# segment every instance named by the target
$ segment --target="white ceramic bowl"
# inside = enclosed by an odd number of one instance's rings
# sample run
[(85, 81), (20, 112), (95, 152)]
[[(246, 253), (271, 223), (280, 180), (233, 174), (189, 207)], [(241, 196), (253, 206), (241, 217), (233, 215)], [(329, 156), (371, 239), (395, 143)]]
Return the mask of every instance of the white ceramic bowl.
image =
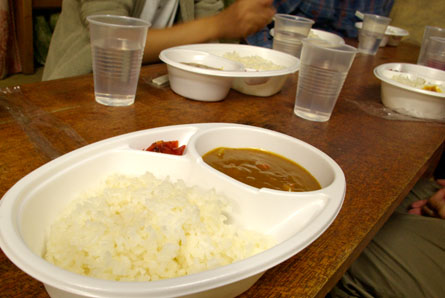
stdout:
[(196, 44), (177, 47), (178, 48), (203, 51), (221, 57), (227, 53), (234, 52), (238, 53), (241, 57), (250, 56), (259, 56), (264, 59), (271, 61), (275, 64), (283, 66), (281, 70), (257, 71), (253, 71), (247, 67), (247, 71), (237, 72), (232, 72), (233, 81), (232, 88), (244, 94), (265, 97), (275, 94), (281, 90), (289, 75), (298, 71), (300, 64), (300, 60), (294, 56), (267, 48), (255, 46), (239, 44)]
[[(210, 123), (206, 124), (193, 124), (165, 127), (140, 131), (116, 137), (86, 146), (56, 159), (35, 170), (16, 183), (2, 198), (0, 208), (0, 246), (7, 257), (23, 271), (43, 283), (51, 297), (158, 297), (234, 297), (248, 289), (268, 269), (280, 263), (301, 251), (322, 234), (334, 220), (340, 209), (344, 198), (346, 186), (344, 174), (338, 165), (327, 155), (310, 145), (292, 137), (265, 129), (243, 125)], [(181, 179), (188, 185), (197, 185), (206, 189), (213, 188), (219, 193), (225, 194), (235, 206), (233, 213), (228, 215), (235, 224), (270, 235), (276, 239), (277, 244), (266, 251), (229, 265), (198, 273), (176, 278), (147, 282), (121, 282), (98, 279), (72, 273), (51, 264), (42, 258), (45, 248), (45, 239), (50, 225), (71, 200), (87, 189), (95, 188), (106, 177), (115, 172), (130, 175), (141, 175), (147, 171), (151, 172), (160, 179), (170, 176), (172, 180)], [(212, 168), (203, 162), (201, 156), (210, 150), (220, 146), (233, 147), (254, 147), (272, 151), (295, 161), (312, 173), (322, 186), (321, 190), (297, 193), (253, 188), (237, 181)], [(179, 156), (142, 151), (157, 140), (178, 140), (180, 144), (188, 144), (183, 156)]]
[[(385, 31), (385, 35), (380, 44), (380, 47), (384, 47), (387, 45), (394, 46), (398, 46), (403, 37), (407, 36), (410, 34), (407, 30), (397, 27), (389, 25)], [(358, 22), (354, 24), (356, 28), (361, 29), (363, 24), (362, 22)]]
[[(223, 99), (227, 96), (233, 81), (232, 73), (236, 71), (240, 72), (244, 71), (244, 67), (239, 63), (201, 51), (175, 48), (171, 48), (162, 51), (160, 54), (160, 59), (167, 64), (168, 74), (171, 88), (174, 92), (187, 98), (202, 101), (218, 101)], [(189, 64), (200, 65), (211, 68), (204, 68), (191, 65)]]
[[(381, 80), (381, 95), (382, 103), (387, 107), (399, 113), (424, 119), (445, 120), (445, 71), (440, 70), (416, 64), (400, 63), (389, 63), (380, 65), (374, 69), (374, 73), (377, 78)], [(425, 90), (420, 87), (411, 86), (394, 79), (394, 76), (402, 76), (412, 81), (419, 79), (424, 80), (427, 86), (433, 85), (438, 86), (443, 92), (438, 92)]]
[[(333, 43), (344, 44), (346, 44), (345, 43), (344, 39), (340, 36), (336, 34), (322, 30), (311, 28), (307, 38), (316, 38), (328, 41)], [(274, 29), (273, 27), (270, 31), (271, 36), (274, 36)]]

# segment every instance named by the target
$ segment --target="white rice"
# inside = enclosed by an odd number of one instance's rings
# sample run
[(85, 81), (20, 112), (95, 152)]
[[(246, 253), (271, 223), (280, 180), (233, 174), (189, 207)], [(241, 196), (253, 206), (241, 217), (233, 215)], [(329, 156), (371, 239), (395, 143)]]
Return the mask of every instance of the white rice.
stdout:
[(392, 79), (405, 85), (417, 88), (422, 88), (426, 83), (426, 82), (423, 78), (417, 77), (411, 79), (406, 75), (403, 74), (393, 75)]
[(245, 56), (241, 56), (235, 51), (231, 52), (228, 52), (223, 55), (224, 58), (239, 62), (244, 65), (245, 68), (248, 68), (253, 69), (259, 71), (267, 71), (284, 69), (286, 67), (279, 65), (278, 65), (269, 60), (263, 58), (257, 55)]
[(443, 92), (445, 86), (441, 84), (435, 84), (424, 79), (425, 78), (417, 77), (412, 77), (411, 78), (409, 74), (398, 74), (392, 76), (392, 79), (398, 82), (408, 86), (420, 89), (431, 90), (431, 87), (435, 87), (437, 93), (438, 92)]
[(308, 35), (308, 38), (313, 38), (322, 39), (320, 36), (312, 31), (310, 31)]
[(272, 246), (273, 242), (270, 238), (252, 231), (248, 231), (227, 222), (231, 209), (227, 198), (217, 195), (215, 191), (205, 191), (197, 187), (187, 187), (181, 180), (173, 183), (168, 179), (162, 180), (156, 179), (150, 172), (141, 176), (133, 177), (121, 175), (109, 176), (104, 185), (97, 190), (73, 200), (60, 216), (52, 225), (48, 236), (44, 258), (54, 264), (72, 272), (103, 279), (122, 281), (146, 281), (177, 277), (210, 269), (229, 264), (256, 254)]

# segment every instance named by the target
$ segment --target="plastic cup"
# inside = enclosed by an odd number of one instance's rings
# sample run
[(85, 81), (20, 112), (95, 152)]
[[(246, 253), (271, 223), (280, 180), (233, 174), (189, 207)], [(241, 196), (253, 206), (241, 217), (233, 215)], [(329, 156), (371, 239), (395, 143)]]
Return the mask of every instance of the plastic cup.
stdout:
[(301, 53), (302, 40), (307, 37), (314, 22), (313, 20), (303, 17), (285, 14), (276, 14), (275, 17), (274, 33), (273, 44), (273, 49), (290, 54), (299, 58)]
[(307, 120), (324, 122), (329, 120), (349, 70), (356, 54), (357, 49), (351, 46), (335, 44), (317, 39), (304, 39), (301, 56), (301, 64), (299, 74), (294, 111), (296, 115)]
[(424, 30), (424, 33), (422, 41), (421, 47), (418, 58), (417, 63), (418, 64), (427, 66), (427, 62), (426, 51), (429, 46), (428, 46), (430, 41), (432, 37), (440, 37), (445, 38), (445, 28), (436, 27), (430, 26), (426, 26)]
[(385, 36), (385, 32), (392, 18), (371, 14), (364, 14), (363, 24), (361, 29), (359, 31), (359, 40), (358, 51), (365, 54), (371, 55), (375, 55), (381, 43)]
[(430, 67), (442, 70), (445, 70), (445, 38), (441, 37), (434, 36), (429, 39), (428, 45), (425, 50), (425, 64), (423, 65)]
[(135, 97), (147, 32), (150, 23), (140, 19), (122, 16), (102, 15), (96, 15), (87, 17), (89, 23), (93, 69), (95, 98), (97, 102), (109, 106), (128, 106), (134, 103)]

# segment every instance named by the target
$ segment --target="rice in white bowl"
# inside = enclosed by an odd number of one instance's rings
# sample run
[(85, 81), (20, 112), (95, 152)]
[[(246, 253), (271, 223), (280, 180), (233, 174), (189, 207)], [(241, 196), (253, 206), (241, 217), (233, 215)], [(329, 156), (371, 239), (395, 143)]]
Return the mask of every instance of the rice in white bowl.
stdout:
[(183, 181), (172, 183), (169, 179), (159, 180), (149, 173), (139, 176), (111, 175), (99, 189), (73, 200), (51, 227), (46, 244), (45, 259), (52, 263), (69, 271), (97, 278), (120, 281), (146, 281), (177, 277), (202, 271), (229, 264), (256, 254), (271, 247), (275, 242), (269, 237), (253, 231), (249, 231), (227, 222), (231, 209), (228, 199), (213, 191), (206, 191), (198, 187), (187, 187)]
[(444, 85), (440, 84), (436, 84), (428, 81), (423, 78), (419, 77), (412, 77), (411, 78), (409, 74), (398, 74), (392, 76), (392, 79), (398, 82), (408, 86), (420, 89), (437, 92), (442, 93), (444, 89), (445, 91)]
[(259, 71), (263, 71), (280, 70), (285, 68), (284, 66), (276, 64), (273, 62), (269, 60), (257, 55), (241, 56), (235, 51), (231, 52), (228, 52), (223, 55), (224, 58), (234, 61), (239, 62), (244, 65), (244, 67), (252, 69)]

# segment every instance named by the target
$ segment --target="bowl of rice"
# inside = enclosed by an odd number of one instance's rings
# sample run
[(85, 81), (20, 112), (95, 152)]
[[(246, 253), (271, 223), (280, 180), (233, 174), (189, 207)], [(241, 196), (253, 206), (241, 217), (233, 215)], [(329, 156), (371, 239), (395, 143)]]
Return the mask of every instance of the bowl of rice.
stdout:
[(297, 72), (300, 65), (300, 60), (294, 56), (271, 49), (256, 46), (239, 44), (195, 44), (176, 47), (177, 48), (191, 50), (198, 50), (242, 64), (244, 68), (244, 71), (230, 73), (233, 80), (231, 88), (243, 94), (263, 97), (267, 97), (278, 93), (283, 87), (289, 75)]
[[(17, 182), (2, 198), (0, 208), (0, 247), (8, 258), (24, 272), (43, 283), (50, 297), (234, 297), (249, 289), (265, 271), (291, 257), (309, 245), (326, 230), (338, 214), (344, 199), (346, 184), (342, 170), (330, 157), (312, 146), (289, 136), (261, 128), (236, 124), (205, 123), (162, 127), (135, 132), (104, 140), (73, 151), (38, 168)], [(309, 171), (320, 183), (322, 189), (306, 192), (293, 192), (251, 187), (225, 175), (203, 162), (202, 156), (208, 151), (220, 146), (262, 148), (294, 160)], [(144, 150), (157, 140), (176, 140), (187, 147), (181, 156)]]
[(405, 63), (387, 63), (379, 66), (374, 69), (374, 73), (377, 78), (381, 80), (381, 99), (383, 104), (387, 107), (401, 114), (411, 116), (422, 119), (427, 119), (445, 121), (445, 71), (440, 70), (421, 65)]

